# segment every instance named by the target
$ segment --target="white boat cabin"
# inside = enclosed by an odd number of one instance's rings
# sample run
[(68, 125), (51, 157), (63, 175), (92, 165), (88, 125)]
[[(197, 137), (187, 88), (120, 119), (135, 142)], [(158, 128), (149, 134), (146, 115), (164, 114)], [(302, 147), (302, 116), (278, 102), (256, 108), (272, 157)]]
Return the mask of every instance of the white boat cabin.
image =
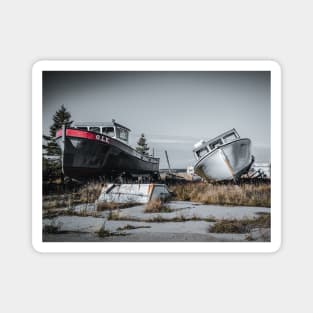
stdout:
[(205, 155), (211, 152), (219, 147), (239, 139), (241, 138), (235, 129), (232, 129), (211, 140), (207, 141), (202, 140), (195, 144), (194, 147), (193, 151), (194, 155), (197, 160), (202, 158)]
[(94, 132), (108, 136), (119, 140), (123, 142), (128, 144), (129, 142), (129, 133), (131, 130), (124, 126), (115, 122), (115, 120), (112, 120), (112, 122), (78, 122), (74, 123), (73, 128), (75, 128), (81, 130), (89, 131)]

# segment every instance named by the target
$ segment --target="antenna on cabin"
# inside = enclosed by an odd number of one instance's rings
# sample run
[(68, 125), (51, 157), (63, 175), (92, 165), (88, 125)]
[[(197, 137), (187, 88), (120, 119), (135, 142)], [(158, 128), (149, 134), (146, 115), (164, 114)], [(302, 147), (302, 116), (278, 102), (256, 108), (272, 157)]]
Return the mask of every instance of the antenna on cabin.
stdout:
[(171, 175), (172, 173), (172, 169), (171, 169), (169, 160), (167, 151), (165, 149), (165, 154), (168, 166), (169, 172)]

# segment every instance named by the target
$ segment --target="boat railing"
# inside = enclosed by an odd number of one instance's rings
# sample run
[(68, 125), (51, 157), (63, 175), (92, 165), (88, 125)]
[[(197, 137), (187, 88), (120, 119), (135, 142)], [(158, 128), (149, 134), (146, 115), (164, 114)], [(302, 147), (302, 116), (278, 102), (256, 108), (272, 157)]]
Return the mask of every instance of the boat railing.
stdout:
[(201, 158), (205, 155), (219, 148), (219, 147), (234, 141), (240, 138), (240, 137), (236, 130), (234, 129), (233, 129), (211, 140), (207, 141), (202, 141), (202, 145), (196, 149), (194, 150), (194, 154), (197, 160)]
[(112, 138), (116, 139), (128, 144), (129, 133), (128, 129), (120, 127), (114, 126), (103, 126), (105, 127), (97, 126), (91, 126), (87, 125), (85, 126), (74, 126), (74, 128), (81, 130), (89, 131), (108, 136)]

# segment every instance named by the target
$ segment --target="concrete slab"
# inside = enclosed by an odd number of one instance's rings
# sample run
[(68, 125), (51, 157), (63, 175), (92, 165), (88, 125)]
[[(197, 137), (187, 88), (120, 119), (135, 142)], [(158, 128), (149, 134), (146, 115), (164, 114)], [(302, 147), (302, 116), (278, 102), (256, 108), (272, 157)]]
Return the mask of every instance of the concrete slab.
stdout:
[[(234, 207), (228, 206), (206, 205), (191, 202), (179, 201), (174, 201), (167, 204), (173, 211), (169, 213), (144, 213), (145, 204), (113, 211), (126, 220), (108, 220), (109, 211), (97, 212), (98, 217), (86, 216), (71, 216), (63, 215), (51, 218), (43, 218), (43, 225), (52, 226), (59, 234), (44, 234), (45, 241), (62, 241), (61, 238), (65, 241), (159, 241), (246, 241), (249, 234), (221, 234), (209, 233), (209, 228), (215, 223), (204, 219), (240, 219), (257, 217), (259, 212), (266, 213), (270, 213), (270, 208), (254, 207)], [(250, 239), (260, 241), (264, 241), (265, 235), (270, 234), (270, 229), (258, 230), (251, 232)], [(101, 238), (96, 233), (104, 226), (107, 231), (117, 234), (117, 236), (112, 236)], [(92, 211), (96, 207), (80, 205), (74, 208), (77, 213), (85, 210)], [(201, 220), (194, 220), (174, 222), (172, 218), (182, 217), (185, 219), (192, 219), (196, 218)], [(163, 222), (148, 222), (155, 217), (161, 218)]]

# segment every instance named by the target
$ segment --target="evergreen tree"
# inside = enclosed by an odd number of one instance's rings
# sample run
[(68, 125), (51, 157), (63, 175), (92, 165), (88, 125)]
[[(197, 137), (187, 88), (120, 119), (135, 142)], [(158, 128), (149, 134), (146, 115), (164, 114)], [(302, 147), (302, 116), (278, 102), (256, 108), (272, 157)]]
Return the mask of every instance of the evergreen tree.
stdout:
[(137, 144), (136, 150), (141, 153), (145, 155), (148, 155), (148, 152), (150, 148), (148, 146), (146, 142), (146, 138), (145, 138), (144, 134), (141, 134), (141, 136), (138, 141)]
[(53, 117), (53, 123), (50, 128), (49, 135), (50, 136), (44, 135), (43, 134), (43, 139), (47, 142), (43, 146), (46, 155), (50, 155), (56, 156), (61, 154), (61, 151), (57, 144), (55, 140), (55, 138), (57, 130), (61, 129), (63, 124), (67, 127), (68, 127), (74, 122), (72, 121), (71, 120), (71, 116), (70, 111), (69, 113), (63, 104), (62, 104), (60, 109), (56, 111), (56, 112)]

